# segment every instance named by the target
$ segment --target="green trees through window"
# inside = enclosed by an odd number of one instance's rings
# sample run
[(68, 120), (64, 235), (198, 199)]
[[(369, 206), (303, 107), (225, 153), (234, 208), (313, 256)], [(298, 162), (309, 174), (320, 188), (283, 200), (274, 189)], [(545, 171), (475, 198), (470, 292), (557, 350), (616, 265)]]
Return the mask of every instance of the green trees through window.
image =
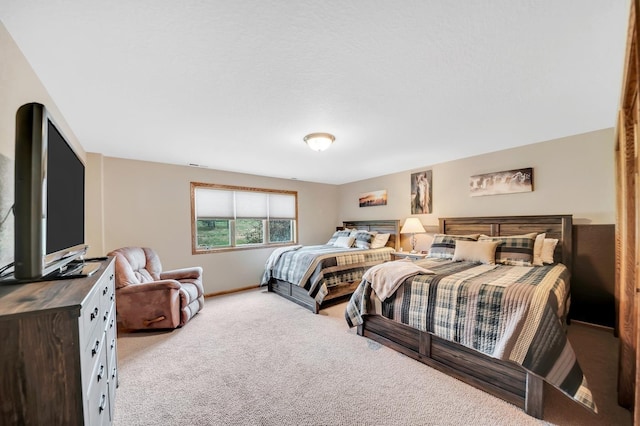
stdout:
[(230, 243), (229, 220), (217, 220), (199, 219), (197, 222), (197, 247), (201, 248), (214, 247), (229, 247)]

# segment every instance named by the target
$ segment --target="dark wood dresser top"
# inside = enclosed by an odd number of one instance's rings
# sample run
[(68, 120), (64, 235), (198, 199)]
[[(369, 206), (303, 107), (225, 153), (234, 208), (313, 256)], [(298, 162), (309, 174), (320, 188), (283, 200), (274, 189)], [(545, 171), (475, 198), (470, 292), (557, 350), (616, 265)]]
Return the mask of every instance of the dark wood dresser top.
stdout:
[(79, 310), (87, 296), (112, 260), (110, 259), (101, 263), (100, 269), (87, 278), (65, 279), (17, 284), (0, 284), (0, 320), (19, 315), (32, 313), (37, 311), (60, 310)]

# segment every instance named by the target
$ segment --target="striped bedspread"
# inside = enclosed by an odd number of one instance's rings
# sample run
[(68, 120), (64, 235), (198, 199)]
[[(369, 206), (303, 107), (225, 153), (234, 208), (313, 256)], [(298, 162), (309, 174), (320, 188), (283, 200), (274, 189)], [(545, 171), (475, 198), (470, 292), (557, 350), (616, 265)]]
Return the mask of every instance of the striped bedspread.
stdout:
[[(534, 267), (477, 264), (469, 262), (454, 262), (443, 259), (426, 259), (415, 263), (434, 272), (432, 275), (418, 275), (408, 278), (396, 291), (383, 302), (378, 299), (369, 282), (363, 280), (350, 299), (345, 314), (347, 322), (351, 327), (362, 324), (362, 315), (377, 314), (468, 347), (492, 357), (515, 362), (543, 379), (586, 407), (597, 412), (591, 392), (564, 330), (562, 318), (565, 314), (569, 283), (568, 269), (562, 264)], [(384, 265), (392, 268), (394, 261)]]
[(365, 271), (372, 266), (391, 260), (393, 249), (389, 247), (374, 249), (341, 248), (330, 245), (316, 245), (314, 246), (304, 246), (295, 250), (286, 251), (277, 254), (278, 258), (274, 263), (268, 258), (267, 265), (273, 263), (270, 270), (266, 270), (263, 279), (263, 283), (271, 278), (277, 279), (293, 283), (306, 289), (311, 297), (321, 304), (328, 292), (327, 288), (349, 282), (360, 282)]

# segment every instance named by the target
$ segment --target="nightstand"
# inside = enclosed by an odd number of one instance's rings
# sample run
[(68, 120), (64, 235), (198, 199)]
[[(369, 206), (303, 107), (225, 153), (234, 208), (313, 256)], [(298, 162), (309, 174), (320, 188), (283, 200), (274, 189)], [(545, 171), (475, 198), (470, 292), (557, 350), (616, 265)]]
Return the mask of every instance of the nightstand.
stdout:
[(423, 259), (427, 257), (427, 253), (421, 253), (399, 252), (393, 252), (392, 255), (394, 256), (395, 260), (406, 258), (413, 260), (413, 261)]

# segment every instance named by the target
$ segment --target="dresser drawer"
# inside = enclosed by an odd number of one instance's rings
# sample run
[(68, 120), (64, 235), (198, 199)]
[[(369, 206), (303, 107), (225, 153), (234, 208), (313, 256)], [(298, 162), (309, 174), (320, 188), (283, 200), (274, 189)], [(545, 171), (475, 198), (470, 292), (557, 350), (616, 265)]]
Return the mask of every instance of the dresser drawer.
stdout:
[[(110, 363), (112, 357), (115, 359), (117, 349), (116, 320), (115, 310), (112, 310), (107, 322), (106, 335), (106, 344), (107, 358)], [(111, 366), (109, 363), (109, 369)]]
[(107, 354), (106, 345), (102, 342), (100, 351), (97, 355), (95, 367), (90, 375), (90, 381), (87, 392), (86, 406), (87, 412), (85, 418), (89, 419), (89, 425), (100, 425), (110, 423), (109, 391), (108, 384), (109, 372), (107, 364)]
[(100, 290), (101, 304), (103, 311), (110, 310), (111, 305), (115, 303), (115, 272), (114, 263), (111, 263), (106, 269), (101, 279), (98, 284), (99, 292)]
[(82, 348), (81, 355), (81, 371), (83, 387), (85, 390), (89, 386), (92, 373), (95, 369), (101, 353), (103, 351), (105, 344), (105, 335), (104, 330), (100, 327), (95, 327), (91, 336), (89, 336), (88, 341), (84, 348)]
[(109, 393), (111, 404), (111, 413), (113, 410), (113, 405), (115, 402), (115, 391), (118, 386), (118, 377), (117, 358), (116, 351), (114, 350), (111, 357), (108, 359), (109, 373)]
[(98, 335), (103, 329), (98, 328), (98, 324), (102, 324), (102, 316), (101, 293), (97, 287), (94, 287), (87, 299), (87, 302), (83, 304), (79, 321), (79, 329), (80, 347), (84, 349), (87, 345), (92, 344), (97, 331)]
[(114, 318), (115, 304), (111, 303), (103, 308), (102, 315), (102, 323), (101, 327), (104, 332), (107, 332), (109, 329), (111, 320)]
[[(105, 334), (105, 349), (107, 361), (107, 365), (109, 374), (108, 381), (109, 409), (109, 417), (112, 421), (115, 401), (115, 391), (118, 384), (117, 365), (117, 330), (116, 315), (114, 297), (108, 299), (107, 309), (109, 313), (106, 323)], [(111, 287), (113, 296), (115, 296), (115, 290), (112, 279)]]

